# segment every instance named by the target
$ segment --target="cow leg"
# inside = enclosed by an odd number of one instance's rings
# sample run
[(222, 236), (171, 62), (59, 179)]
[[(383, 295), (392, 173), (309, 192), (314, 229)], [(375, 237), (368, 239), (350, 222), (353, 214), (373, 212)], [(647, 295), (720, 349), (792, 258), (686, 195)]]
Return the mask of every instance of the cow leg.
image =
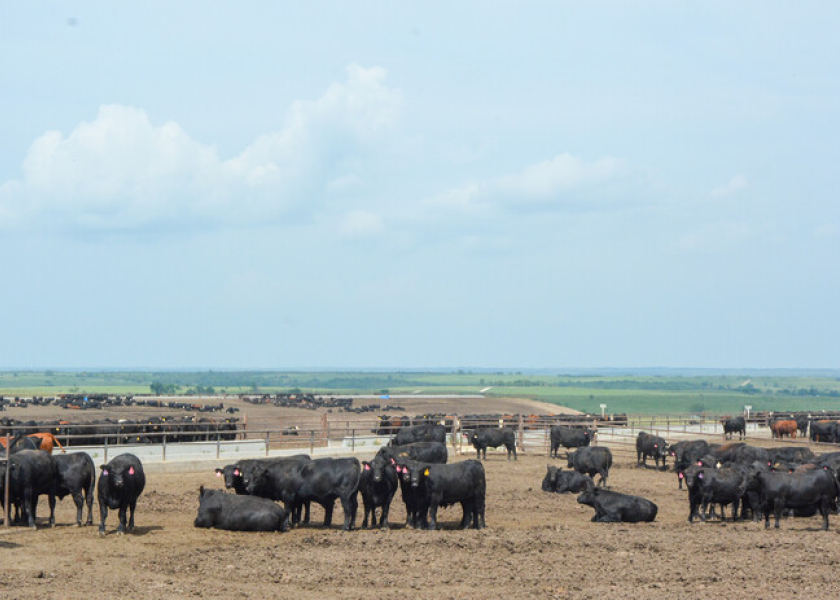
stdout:
[(514, 461), (517, 461), (518, 459), (516, 446), (515, 444), (512, 446), (512, 450)]
[(136, 499), (129, 504), (130, 511), (130, 515), (128, 525), (128, 531), (133, 532), (135, 527), (134, 520), (134, 516), (136, 505)]
[(334, 506), (334, 501), (324, 506), (325, 512), (325, 517), (324, 521), (323, 526), (327, 528), (331, 526)]
[(830, 501), (823, 500), (820, 505), (819, 509), (823, 519), (822, 531), (828, 531), (829, 527), (829, 514), (831, 510)]
[(370, 508), (367, 501), (363, 499), (364, 512), (364, 516), (362, 526), (363, 529), (368, 529), (369, 517), (370, 515), (373, 526), (375, 526), (376, 516), (375, 511)]
[(85, 497), (84, 499), (87, 506), (88, 511), (88, 515), (85, 524), (86, 526), (93, 525), (94, 521), (92, 512), (93, 506), (93, 494), (85, 493)]
[(438, 503), (435, 501), (431, 501), (429, 508), (429, 519), (428, 530), (437, 530), (437, 517)]
[(100, 509), (100, 517), (101, 519), (99, 529), (99, 534), (104, 537), (106, 529), (105, 524), (108, 512), (107, 505), (100, 501), (99, 503)]
[[(341, 500), (342, 507), (344, 514), (344, 523), (343, 530), (346, 531), (352, 530), (355, 526), (357, 507), (358, 509), (358, 502), (357, 498), (354, 494), (349, 497), (342, 497)], [(372, 511), (374, 523), (376, 518), (375, 511), (375, 506)]]
[(55, 514), (56, 498), (54, 494), (48, 494), (48, 500), (50, 509), (50, 513), (49, 526), (54, 528), (55, 524)]
[(474, 517), (473, 524), (476, 529), (482, 529), (486, 526), (485, 521), (485, 499), (483, 495), (478, 496), (473, 503)]
[(123, 504), (122, 503), (118, 511), (118, 515), (119, 523), (116, 531), (117, 535), (123, 535), (126, 530), (126, 521), (127, 505)]
[(24, 489), (23, 500), (23, 516), (27, 521), (28, 526), (33, 529), (36, 529), (35, 519), (35, 515), (37, 504), (37, 495), (35, 495), (34, 500), (30, 489)]
[(780, 520), (782, 512), (784, 508), (784, 502), (780, 499), (776, 499), (774, 503), (774, 509), (775, 527), (776, 529), (780, 528)]
[(305, 501), (303, 504), (304, 509), (304, 513), (303, 524), (308, 525), (310, 522), (310, 501)]

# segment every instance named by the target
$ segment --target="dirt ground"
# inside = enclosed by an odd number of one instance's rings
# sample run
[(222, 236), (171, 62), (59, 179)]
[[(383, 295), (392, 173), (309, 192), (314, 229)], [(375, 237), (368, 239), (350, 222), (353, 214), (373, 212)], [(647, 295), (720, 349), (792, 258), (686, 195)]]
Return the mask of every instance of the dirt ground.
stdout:
[[(762, 523), (687, 523), (687, 495), (677, 489), (676, 475), (619, 462), (610, 476), (612, 489), (644, 496), (659, 504), (658, 520), (651, 524), (591, 524), (592, 509), (575, 503), (575, 495), (548, 494), (539, 490), (548, 458), (520, 455), (518, 462), (508, 462), (499, 454), (487, 460), (487, 529), (480, 531), (453, 530), (460, 518), (459, 506), (441, 511), (445, 531), (415, 531), (402, 528), (405, 511), (398, 492), (391, 510), (391, 531), (344, 531), (307, 526), (287, 533), (238, 533), (194, 528), (199, 487), (220, 488), (220, 482), (211, 471), (178, 475), (148, 473), (147, 488), (139, 500), (135, 535), (115, 536), (116, 514), (108, 515), (108, 536), (99, 538), (96, 527), (78, 528), (72, 525), (76, 512), (69, 497), (59, 504), (56, 528), (0, 530), (0, 598), (240, 598), (263, 597), (294, 598), (599, 598), (775, 598), (836, 596), (840, 545), (840, 520), (832, 515), (830, 532), (819, 531), (820, 518), (785, 520), (780, 531), (765, 531)], [(324, 511), (313, 506), (313, 521), (318, 523)], [(39, 513), (43, 518), (46, 501), (42, 499)], [(340, 504), (334, 520), (341, 523)]]

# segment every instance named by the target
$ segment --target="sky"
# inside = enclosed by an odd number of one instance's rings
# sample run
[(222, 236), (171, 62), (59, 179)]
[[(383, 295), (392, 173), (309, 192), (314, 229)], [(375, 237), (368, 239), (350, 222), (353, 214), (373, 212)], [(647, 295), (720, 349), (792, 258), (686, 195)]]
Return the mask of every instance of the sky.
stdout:
[(840, 206), (837, 193), (840, 124), (840, 5), (834, 2), (321, 2), (32, 2), (0, 4), (0, 368), (223, 368), (242, 369), (544, 367), (836, 368), (840, 366)]

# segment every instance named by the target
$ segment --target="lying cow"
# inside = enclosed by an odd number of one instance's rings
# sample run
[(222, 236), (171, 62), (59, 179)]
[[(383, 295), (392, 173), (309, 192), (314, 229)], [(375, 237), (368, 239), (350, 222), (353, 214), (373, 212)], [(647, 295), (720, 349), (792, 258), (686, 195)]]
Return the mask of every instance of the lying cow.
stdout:
[[(145, 486), (145, 477), (141, 461), (133, 454), (125, 453), (116, 457), (106, 464), (102, 465), (97, 490), (101, 521), (99, 528), (99, 535), (104, 536), (106, 531), (105, 524), (109, 508), (119, 511), (119, 524), (116, 531), (118, 536), (134, 529), (134, 515), (137, 501)], [(125, 518), (130, 510), (130, 516), (127, 523)]]
[(206, 490), (202, 485), (200, 489), (198, 514), (194, 522), (194, 527), (211, 528), (233, 531), (287, 531), (287, 520), (285, 511), (282, 507), (271, 501), (260, 497), (229, 494), (221, 490)]
[(592, 506), (595, 510), (595, 515), (591, 518), (592, 522), (653, 522), (658, 512), (657, 505), (644, 498), (606, 490), (592, 485), (577, 498), (577, 503)]
[(507, 427), (499, 429), (494, 428), (482, 429), (469, 432), (468, 437), (468, 441), (477, 451), (477, 458), (486, 460), (486, 452), (488, 447), (495, 448), (503, 445), (507, 450), (507, 459), (510, 461), (512, 456), (515, 461), (517, 459), (516, 448), (516, 435), (513, 429)]
[(590, 484), (594, 485), (592, 479), (587, 475), (578, 473), (574, 471), (564, 471), (560, 468), (548, 464), (547, 473), (542, 482), (542, 490), (547, 492), (562, 493), (572, 492), (577, 493), (584, 491)]

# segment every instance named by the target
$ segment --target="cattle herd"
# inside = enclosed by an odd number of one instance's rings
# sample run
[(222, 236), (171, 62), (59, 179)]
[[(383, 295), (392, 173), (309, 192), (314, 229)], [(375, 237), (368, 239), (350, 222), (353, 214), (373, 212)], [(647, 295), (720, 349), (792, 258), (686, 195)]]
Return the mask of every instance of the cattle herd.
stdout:
[[(517, 432), (511, 427), (481, 428), (465, 432), (479, 459), (449, 463), (444, 424), (425, 423), (403, 428), (369, 462), (351, 458), (313, 458), (305, 454), (287, 457), (243, 460), (215, 470), (229, 492), (200, 488), (195, 526), (238, 531), (283, 531), (309, 522), (312, 502), (324, 507), (324, 526), (331, 526), (336, 499), (342, 505), (344, 530), (355, 529), (360, 495), (364, 512), (362, 527), (389, 528), (390, 506), (399, 490), (406, 513), (405, 526), (420, 529), (438, 529), (438, 508), (460, 504), (462, 512), (460, 528), (484, 528), (487, 487), (483, 459), (488, 448), (505, 447), (508, 460), (516, 460)], [(837, 511), (840, 486), (840, 451), (816, 455), (805, 447), (764, 448), (727, 440), (719, 444), (697, 439), (671, 443), (659, 436), (640, 431), (635, 442), (637, 467), (664, 470), (670, 458), (680, 491), (687, 486), (688, 521), (725, 518), (728, 506), (731, 520), (763, 518), (767, 528), (773, 515), (777, 529), (781, 518), (821, 516), (823, 529), (828, 529), (830, 512)], [(53, 454), (40, 446), (52, 432), (16, 436), (8, 463), (0, 463), (0, 499), (5, 491), (6, 469), (15, 522), (35, 528), (39, 496), (48, 496), (51, 526), (55, 523), (55, 501), (71, 495), (77, 508), (76, 525), (93, 525), (94, 488), (100, 508), (100, 533), (104, 535), (108, 510), (118, 510), (118, 534), (133, 530), (135, 507), (146, 483), (142, 464), (135, 455), (124, 453), (102, 466), (97, 478), (94, 463), (86, 453)], [(551, 493), (578, 493), (577, 502), (594, 508), (593, 522), (653, 522), (659, 507), (648, 499), (607, 488), (613, 457), (609, 447), (592, 445), (596, 433), (588, 428), (560, 426), (550, 427), (551, 458), (560, 459), (560, 446), (565, 449), (566, 470), (555, 464), (549, 465), (541, 489)], [(770, 425), (775, 434), (793, 428), (790, 435), (802, 430), (795, 419), (779, 419)], [(724, 422), (725, 435), (743, 434), (744, 422), (736, 418)], [(823, 423), (814, 420), (809, 426), (824, 435)]]

